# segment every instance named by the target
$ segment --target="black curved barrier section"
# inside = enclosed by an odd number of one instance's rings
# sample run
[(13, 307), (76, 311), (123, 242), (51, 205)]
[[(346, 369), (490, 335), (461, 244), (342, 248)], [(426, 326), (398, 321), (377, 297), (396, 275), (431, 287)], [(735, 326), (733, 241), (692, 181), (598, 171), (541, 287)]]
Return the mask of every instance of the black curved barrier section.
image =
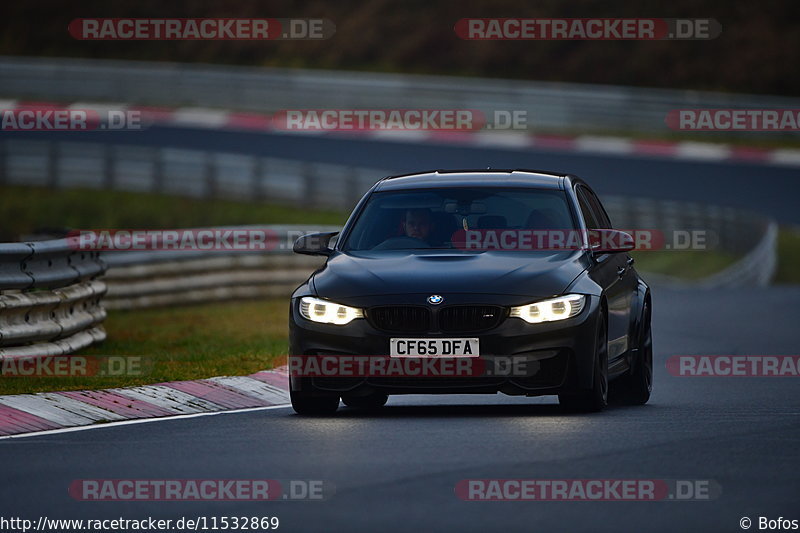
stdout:
[(17, 243), (0, 243), (0, 358), (42, 356), (69, 353), (105, 339), (102, 323), (107, 315), (101, 299), (106, 291), (105, 283), (95, 278), (105, 273), (107, 267), (98, 252), (77, 250), (75, 239), (58, 239), (54, 240)]

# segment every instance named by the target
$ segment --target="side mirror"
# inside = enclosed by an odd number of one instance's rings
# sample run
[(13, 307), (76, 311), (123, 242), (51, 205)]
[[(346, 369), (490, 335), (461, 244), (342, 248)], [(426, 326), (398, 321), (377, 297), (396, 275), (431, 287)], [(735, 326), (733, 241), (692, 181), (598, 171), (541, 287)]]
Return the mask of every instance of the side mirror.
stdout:
[(329, 248), (329, 241), (340, 232), (325, 232), (323, 233), (312, 233), (302, 236), (296, 240), (293, 246), (293, 252), (301, 254), (330, 256), (334, 250)]
[(588, 231), (588, 237), (590, 248), (594, 253), (612, 253), (625, 252), (633, 250), (635, 246), (633, 237), (629, 234), (622, 231), (610, 229), (593, 229)]

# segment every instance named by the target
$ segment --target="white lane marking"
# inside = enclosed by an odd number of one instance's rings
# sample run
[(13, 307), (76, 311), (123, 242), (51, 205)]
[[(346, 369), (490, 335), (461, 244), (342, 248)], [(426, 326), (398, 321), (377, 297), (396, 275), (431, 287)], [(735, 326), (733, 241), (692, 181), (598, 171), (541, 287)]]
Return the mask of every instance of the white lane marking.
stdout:
[(632, 141), (626, 138), (610, 137), (586, 136), (580, 136), (575, 139), (574, 146), (576, 150), (581, 151), (607, 153), (628, 154), (634, 152), (634, 145)]
[(110, 389), (110, 391), (131, 398), (153, 404), (179, 414), (197, 413), (207, 411), (218, 411), (225, 408), (214, 403), (176, 389), (162, 385), (150, 385), (137, 387)]
[(733, 153), (729, 146), (719, 144), (685, 141), (678, 143), (676, 147), (675, 156), (679, 158), (684, 158), (706, 160), (722, 160), (729, 159)]
[(261, 381), (252, 378), (241, 376), (234, 376), (230, 377), (219, 377), (209, 378), (213, 381), (252, 397), (275, 404), (285, 403), (288, 398), (288, 391), (284, 391), (278, 388)]
[(0, 440), (15, 439), (30, 437), (40, 436), (98, 429), (120, 426), (156, 422), (161, 422), (194, 418), (208, 416), (245, 413), (249, 412), (275, 409), (290, 408), (289, 404), (278, 405), (222, 411), (198, 413), (149, 418), (126, 420), (100, 424), (96, 424), (74, 427), (69, 427), (14, 435), (0, 436)]
[(531, 142), (527, 134), (521, 133), (508, 132), (508, 133), (480, 131), (472, 134), (474, 144), (480, 146), (508, 148), (526, 148), (530, 146)]
[[(79, 414), (63, 407), (42, 395), (36, 394), (24, 394), (20, 395), (0, 396), (0, 403), (36, 416), (57, 424), (64, 426), (70, 426), (91, 424), (98, 420), (84, 414)], [(67, 399), (67, 397), (61, 397)]]
[(101, 118), (106, 118), (109, 111), (118, 111), (125, 112), (128, 108), (128, 104), (118, 103), (80, 102), (76, 102), (67, 106), (68, 109), (75, 110), (91, 110), (97, 112)]
[(422, 130), (375, 130), (369, 132), (369, 136), (387, 141), (402, 142), (414, 142), (427, 140), (433, 136), (429, 132)]
[(215, 109), (201, 108), (178, 108), (171, 117), (171, 122), (176, 125), (187, 126), (194, 126), (208, 128), (221, 128), (229, 121), (229, 113), (226, 111), (220, 111)]
[(775, 149), (770, 152), (766, 160), (771, 163), (779, 165), (800, 166), (800, 150), (794, 149)]

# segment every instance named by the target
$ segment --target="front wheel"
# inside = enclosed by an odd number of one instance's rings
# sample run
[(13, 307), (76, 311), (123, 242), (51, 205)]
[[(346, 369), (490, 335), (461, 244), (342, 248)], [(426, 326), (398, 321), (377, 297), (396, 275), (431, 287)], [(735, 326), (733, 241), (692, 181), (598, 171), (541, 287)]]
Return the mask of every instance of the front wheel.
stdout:
[(601, 412), (608, 404), (608, 362), (607, 329), (605, 317), (601, 312), (598, 322), (594, 356), (593, 385), (591, 389), (575, 394), (559, 394), (559, 402), (561, 406), (570, 411), (589, 412)]
[(302, 393), (301, 391), (290, 390), (291, 403), (294, 410), (298, 415), (313, 416), (321, 416), (332, 415), (338, 409), (339, 401), (339, 397), (331, 395), (317, 396)]

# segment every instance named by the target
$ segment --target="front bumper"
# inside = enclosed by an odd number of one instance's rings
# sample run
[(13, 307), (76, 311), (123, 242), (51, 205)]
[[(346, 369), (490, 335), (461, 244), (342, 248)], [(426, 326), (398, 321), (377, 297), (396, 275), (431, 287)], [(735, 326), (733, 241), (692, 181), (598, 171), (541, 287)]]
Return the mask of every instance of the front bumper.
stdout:
[[(487, 331), (454, 334), (432, 331), (421, 334), (389, 333), (375, 328), (365, 319), (357, 319), (344, 326), (316, 323), (303, 318), (299, 313), (297, 297), (290, 302), (290, 379), (292, 390), (306, 393), (362, 395), (378, 392), (390, 394), (449, 393), (504, 393), (514, 395), (539, 395), (572, 392), (591, 388), (597, 317), (600, 309), (599, 298), (588, 295), (586, 305), (579, 315), (565, 320), (531, 325), (519, 318), (507, 317), (497, 326)], [(437, 377), (409, 376), (340, 375), (312, 376), (291, 369), (302, 368), (303, 357), (320, 355), (343, 356), (351, 355), (388, 356), (391, 337), (427, 338), (479, 337), (480, 341), (480, 356), (487, 368), (492, 369), (509, 361), (527, 361), (524, 374), (489, 372), (494, 375)]]

